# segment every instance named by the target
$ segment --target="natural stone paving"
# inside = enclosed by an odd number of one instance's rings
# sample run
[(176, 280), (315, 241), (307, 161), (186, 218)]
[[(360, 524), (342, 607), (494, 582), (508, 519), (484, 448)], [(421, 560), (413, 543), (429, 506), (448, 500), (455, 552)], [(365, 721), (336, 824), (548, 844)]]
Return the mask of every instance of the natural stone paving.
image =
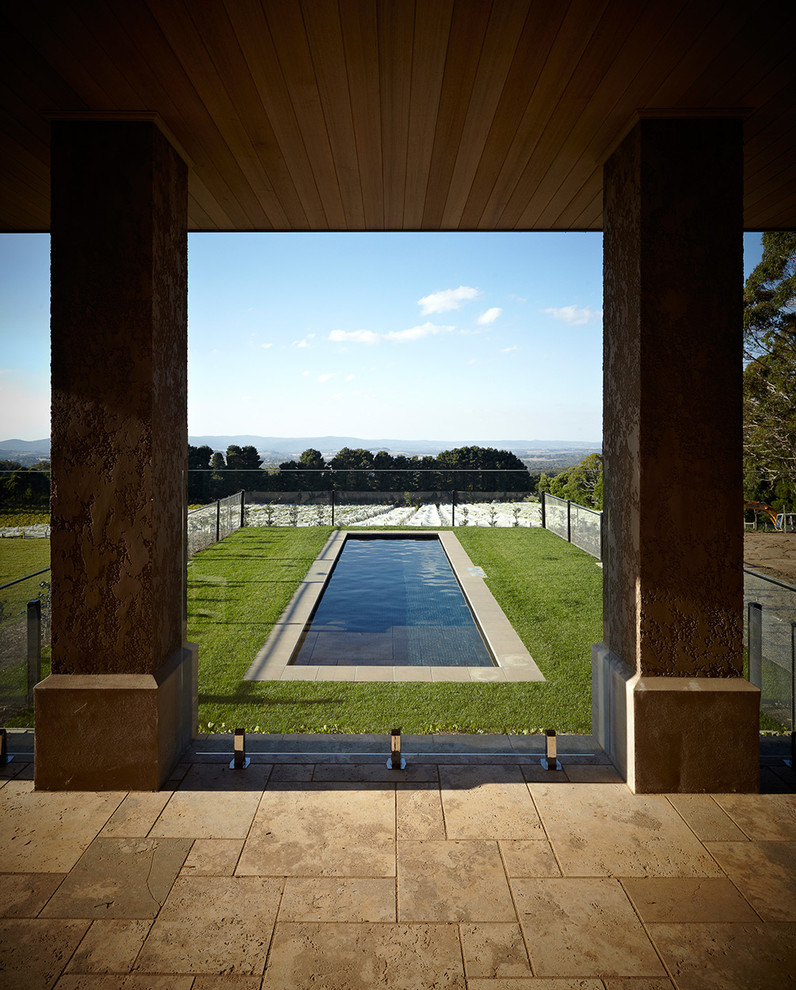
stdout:
[[(407, 772), (388, 771), (382, 759), (358, 755), (348, 738), (331, 757), (308, 759), (290, 739), (295, 755), (257, 753), (247, 771), (229, 771), (228, 759), (207, 756), (181, 768), (159, 794), (34, 792), (27, 763), (7, 764), (0, 794), (0, 990), (373, 990), (755, 990), (775, 990), (796, 982), (796, 795), (633, 795), (598, 754), (568, 754), (560, 771), (545, 771), (523, 742), (503, 740), (496, 763), (488, 762), (489, 742), (476, 738), (485, 755), (464, 761), (446, 739), (447, 753), (410, 761)], [(772, 764), (765, 769), (786, 785), (788, 776)]]

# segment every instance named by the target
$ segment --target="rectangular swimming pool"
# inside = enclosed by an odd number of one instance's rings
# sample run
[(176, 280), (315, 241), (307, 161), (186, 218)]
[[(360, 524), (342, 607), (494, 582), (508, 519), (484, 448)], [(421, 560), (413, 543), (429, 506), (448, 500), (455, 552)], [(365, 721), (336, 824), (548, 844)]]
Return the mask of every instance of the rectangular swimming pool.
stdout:
[(295, 665), (328, 666), (366, 665), (391, 667), (404, 666), (487, 667), (496, 666), (455, 576), (439, 539), (435, 536), (394, 537), (348, 534), (327, 584), (290, 662)]

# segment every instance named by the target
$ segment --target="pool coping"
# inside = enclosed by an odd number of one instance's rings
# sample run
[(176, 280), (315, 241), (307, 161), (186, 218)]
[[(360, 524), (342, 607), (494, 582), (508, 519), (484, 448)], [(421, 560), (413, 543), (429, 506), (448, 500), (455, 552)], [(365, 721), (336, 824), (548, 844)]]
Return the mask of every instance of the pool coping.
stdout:
[[(486, 585), (484, 570), (474, 565), (453, 532), (449, 530), (423, 530), (422, 534), (439, 538), (465, 595), (498, 666), (480, 667), (329, 665), (293, 665), (289, 662), (349, 533), (364, 536), (362, 531), (341, 529), (332, 534), (312, 565), (244, 676), (246, 681), (289, 680), (311, 681), (458, 682), (543, 682), (545, 678)], [(385, 530), (373, 534), (373, 538), (410, 536), (410, 530)]]

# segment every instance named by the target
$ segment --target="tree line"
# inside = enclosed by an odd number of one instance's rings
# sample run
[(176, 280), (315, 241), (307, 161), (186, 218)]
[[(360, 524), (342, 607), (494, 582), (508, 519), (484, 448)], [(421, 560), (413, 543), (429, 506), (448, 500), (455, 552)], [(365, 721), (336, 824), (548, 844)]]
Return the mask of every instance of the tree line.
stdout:
[(260, 470), (261, 461), (254, 447), (229, 446), (226, 456), (205, 445), (201, 447), (189, 447), (188, 501), (197, 502), (223, 497), (242, 489), (269, 492), (307, 492), (338, 491), (406, 492), (437, 491), (534, 493), (538, 476), (531, 475), (519, 457), (509, 451), (472, 446), (443, 451), (436, 456), (412, 457), (345, 447), (327, 462), (317, 449), (307, 448), (298, 459), (281, 462), (278, 472)]

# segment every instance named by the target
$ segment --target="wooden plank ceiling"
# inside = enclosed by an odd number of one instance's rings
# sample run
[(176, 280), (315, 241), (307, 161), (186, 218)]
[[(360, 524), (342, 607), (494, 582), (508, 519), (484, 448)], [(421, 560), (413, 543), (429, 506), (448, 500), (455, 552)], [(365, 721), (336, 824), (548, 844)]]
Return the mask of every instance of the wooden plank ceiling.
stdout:
[(49, 115), (59, 112), (156, 113), (190, 162), (190, 230), (600, 230), (603, 165), (640, 110), (745, 110), (745, 229), (796, 228), (796, 29), (796, 2), (772, 0), (763, 5), (741, 0), (172, 0), (21, 0), (1, 5), (0, 228), (7, 231), (49, 229)]

